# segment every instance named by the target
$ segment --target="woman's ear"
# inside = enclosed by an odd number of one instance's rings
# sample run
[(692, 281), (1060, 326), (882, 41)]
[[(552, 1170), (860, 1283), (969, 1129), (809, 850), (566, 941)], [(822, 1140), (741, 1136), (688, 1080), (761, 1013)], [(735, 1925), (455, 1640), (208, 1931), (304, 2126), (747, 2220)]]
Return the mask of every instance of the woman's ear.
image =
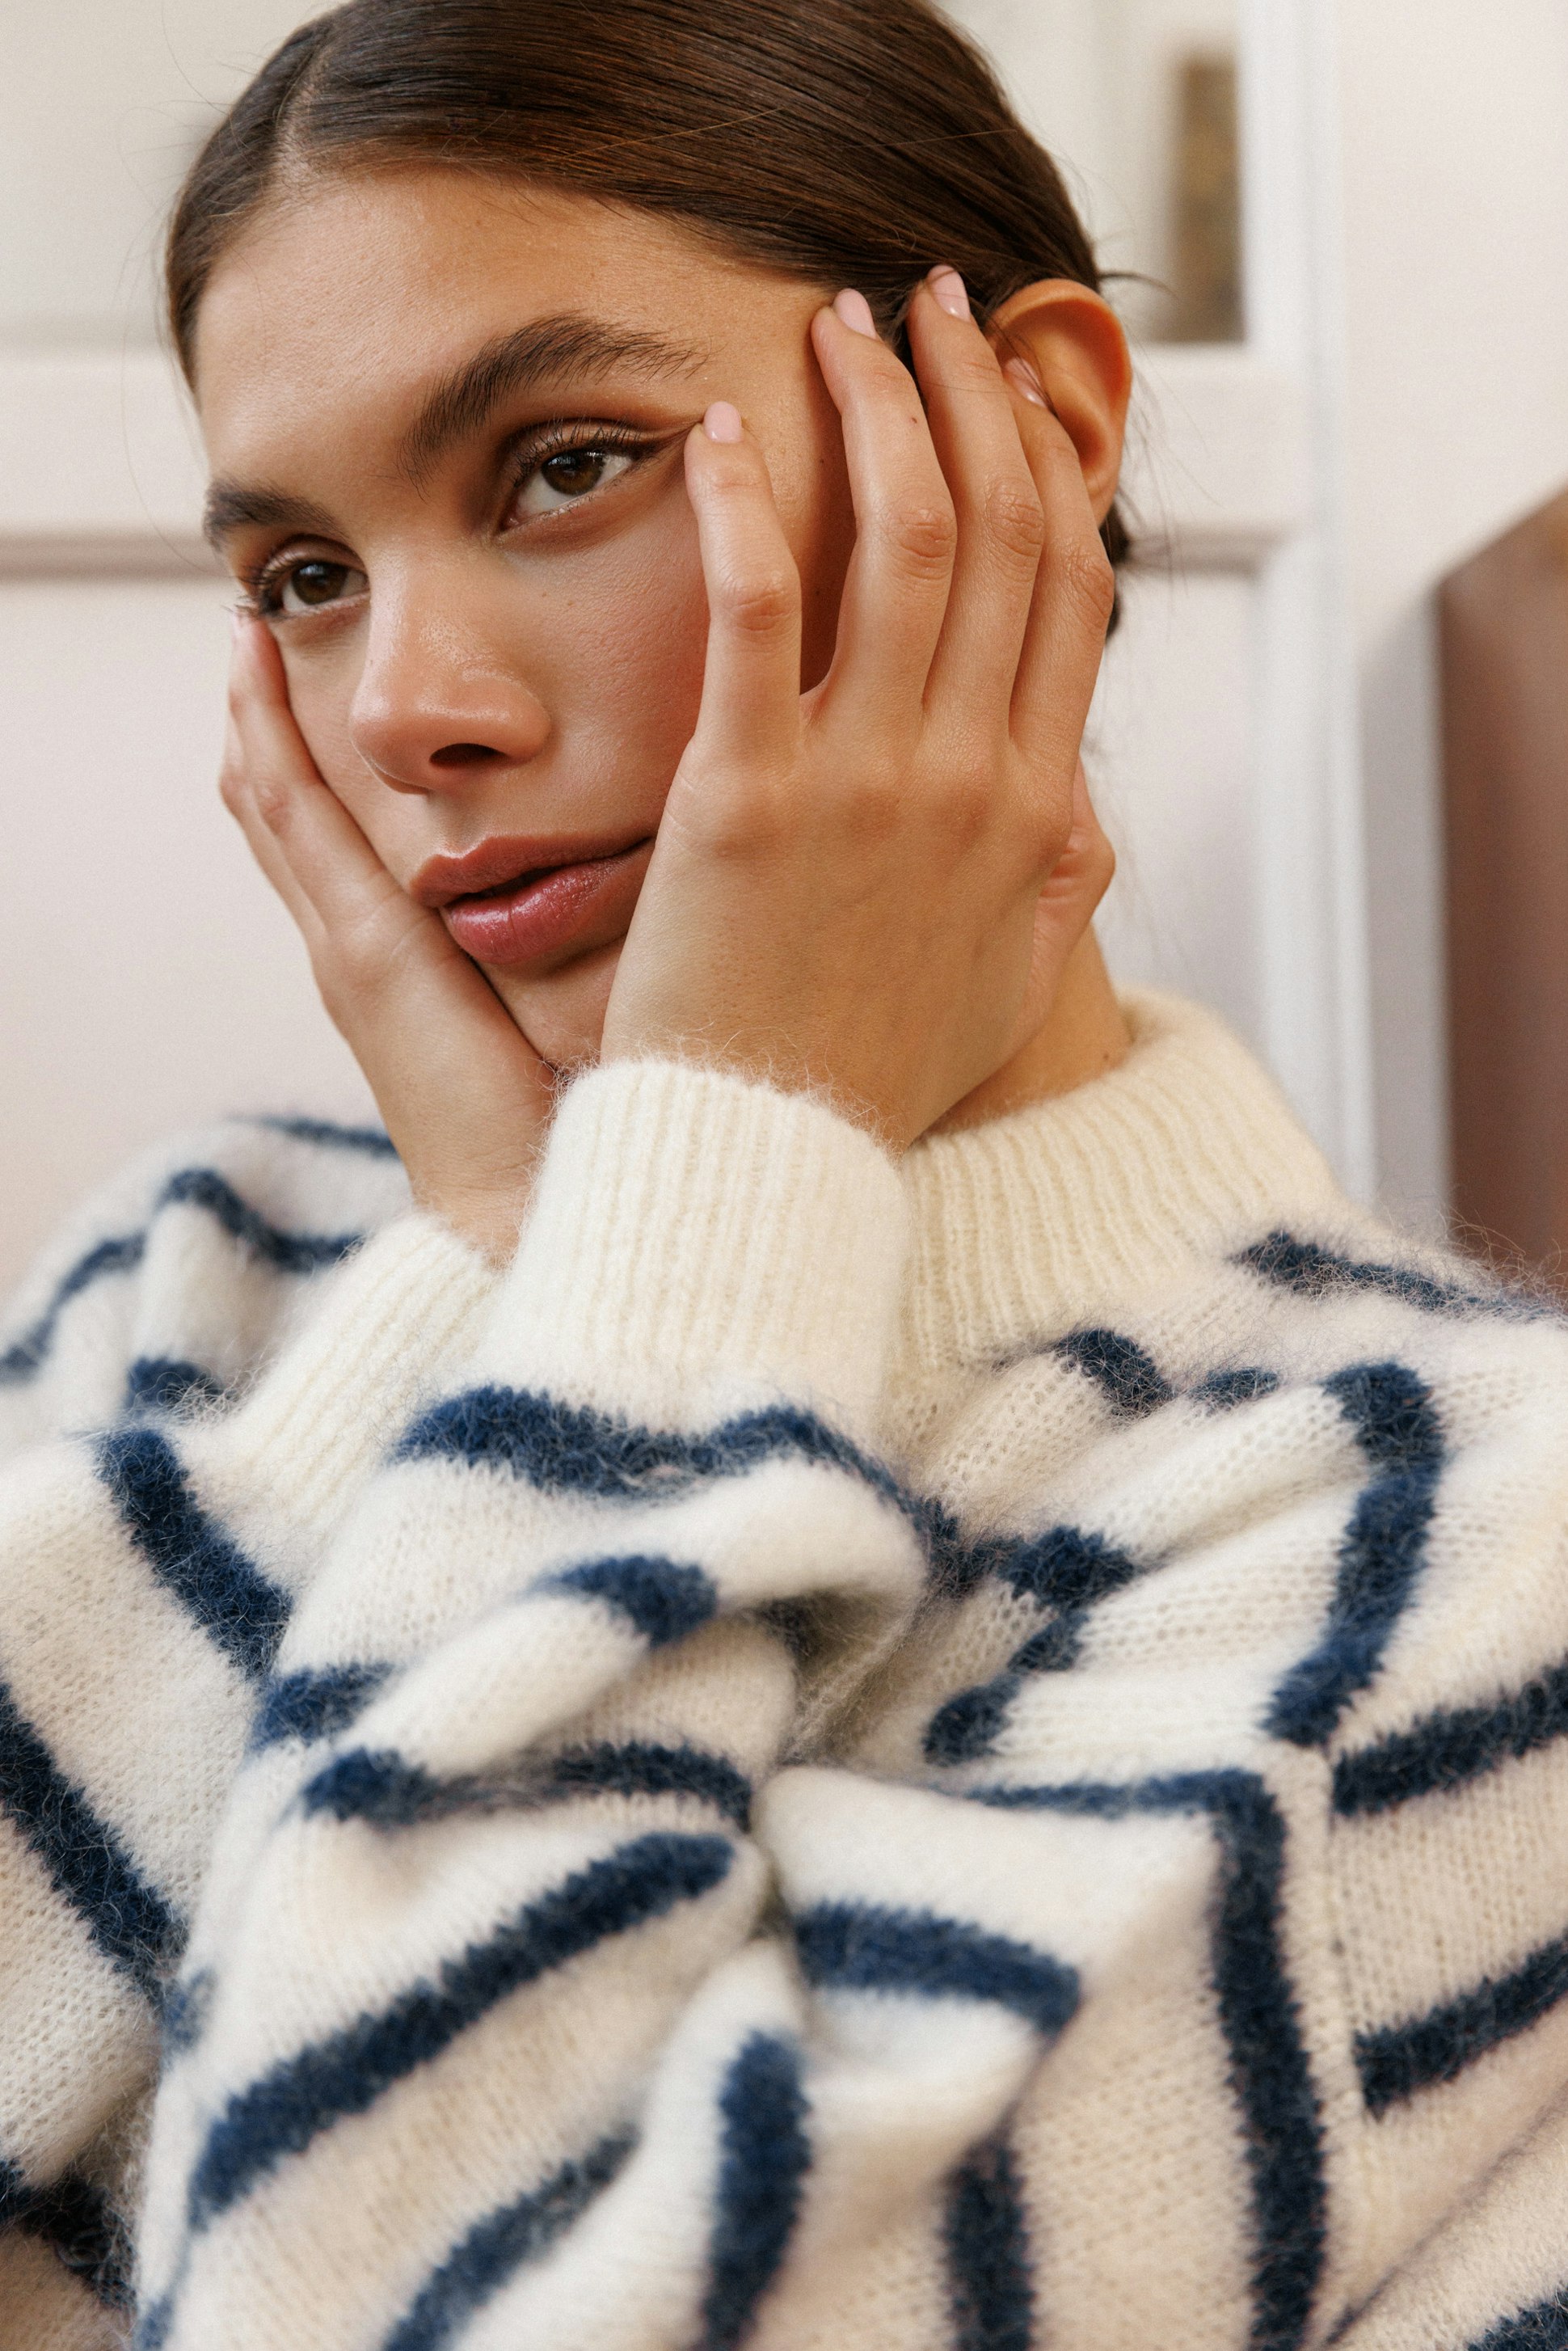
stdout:
[(1132, 381), (1132, 363), (1126, 334), (1114, 311), (1102, 298), (1075, 281), (1054, 279), (1037, 282), (1015, 293), (992, 314), (988, 333), (1002, 358), (1021, 357), (1031, 362), (1056, 414), (1076, 448), (1096, 518), (1103, 522), (1116, 496), (1120, 474)]

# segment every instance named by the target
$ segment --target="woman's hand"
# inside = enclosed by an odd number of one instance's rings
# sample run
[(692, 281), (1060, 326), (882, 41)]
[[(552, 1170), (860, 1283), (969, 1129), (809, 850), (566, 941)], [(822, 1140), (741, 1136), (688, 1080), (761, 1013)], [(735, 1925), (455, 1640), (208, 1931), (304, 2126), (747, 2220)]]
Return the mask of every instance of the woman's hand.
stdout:
[(1074, 444), (1040, 396), (1005, 376), (949, 271), (918, 291), (909, 329), (929, 416), (908, 371), (873, 333), (864, 299), (847, 295), (814, 322), (815, 351), (844, 423), (857, 530), (831, 671), (819, 686), (801, 696), (801, 589), (761, 452), (722, 403), (691, 436), (686, 459), (710, 597), (711, 628), (701, 721), (677, 773), (607, 1008), (604, 1058), (682, 1052), (826, 1096), (903, 1148), (1005, 1063), (1047, 1013), (1056, 982), (1110, 877), (1110, 858), (1075, 777), (1115, 589)]
[(317, 770), (293, 716), (278, 651), (264, 623), (237, 615), (222, 792), (261, 865), (300, 926), (324, 1003), (364, 1071), (409, 1176), (414, 1199), (494, 1258), (507, 1258), (514, 1247), (552, 1101), (549, 1073), (473, 964), (453, 944), (438, 914), (417, 906), (398, 885)]

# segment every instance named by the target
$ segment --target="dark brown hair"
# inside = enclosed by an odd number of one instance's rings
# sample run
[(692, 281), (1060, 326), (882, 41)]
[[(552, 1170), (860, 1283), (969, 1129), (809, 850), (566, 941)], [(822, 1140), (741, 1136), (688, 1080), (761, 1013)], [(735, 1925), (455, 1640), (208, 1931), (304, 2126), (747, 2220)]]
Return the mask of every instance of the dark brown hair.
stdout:
[[(1021, 287), (1045, 277), (1102, 285), (1093, 249), (1052, 160), (1019, 122), (983, 56), (923, 0), (351, 0), (296, 32), (265, 65), (205, 143), (180, 193), (166, 245), (167, 318), (182, 368), (193, 381), (196, 320), (204, 288), (222, 255), (269, 197), (305, 174), (417, 162), (513, 176), (662, 215), (710, 235), (729, 253), (832, 291), (851, 285), (867, 294), (885, 332), (901, 344), (904, 310), (921, 276), (940, 259), (961, 271), (982, 320)], [(1104, 535), (1113, 561), (1128, 554), (1126, 528), (1114, 508)]]

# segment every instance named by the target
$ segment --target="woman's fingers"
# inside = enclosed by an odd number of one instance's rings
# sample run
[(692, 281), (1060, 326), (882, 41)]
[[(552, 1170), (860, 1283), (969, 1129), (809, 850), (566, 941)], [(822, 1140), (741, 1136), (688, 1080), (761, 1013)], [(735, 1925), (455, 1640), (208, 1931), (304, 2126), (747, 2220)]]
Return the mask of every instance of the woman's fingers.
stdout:
[(237, 721), (232, 715), (227, 721), (219, 789), (223, 803), (239, 826), (258, 865), (314, 950), (322, 929), (320, 919), (289, 866), (276, 835), (264, 820), (248, 777)]
[(1073, 775), (1096, 686), (1115, 600), (1116, 582), (1074, 443), (1054, 415), (1016, 389), (1012, 395), (1019, 433), (1043, 507), (1044, 539), (1012, 699), (1012, 735), (1030, 776), (1051, 780), (1052, 799), (1062, 799), (1061, 780)]
[[(291, 710), (278, 650), (263, 622), (242, 614), (236, 627), (230, 708), (246, 792), (259, 820), (296, 886), (328, 932), (363, 916), (368, 904), (396, 898), (413, 911), (341, 802), (321, 778)], [(272, 862), (257, 849), (265, 868), (274, 879)]]
[(938, 717), (949, 697), (965, 705), (965, 735), (971, 733), (975, 716), (993, 713), (997, 740), (1004, 732), (1045, 538), (1041, 499), (1022, 442), (1013, 401), (994, 352), (973, 319), (962, 281), (950, 267), (936, 270), (916, 292), (908, 328), (934, 446), (953, 498), (958, 521), (958, 547), (946, 618), (927, 694), (928, 709)]
[(954, 506), (912, 377), (877, 335), (864, 297), (846, 292), (813, 321), (813, 340), (826, 385), (841, 414), (857, 535), (841, 602), (836, 651), (826, 696), (884, 735), (918, 729), (928, 680), (948, 611), (959, 532)]
[(696, 521), (711, 611), (698, 744), (722, 749), (727, 759), (770, 767), (792, 753), (798, 739), (801, 666), (801, 584), (778, 511), (763, 454), (730, 402), (717, 402), (690, 437), (686, 454), (687, 483)]

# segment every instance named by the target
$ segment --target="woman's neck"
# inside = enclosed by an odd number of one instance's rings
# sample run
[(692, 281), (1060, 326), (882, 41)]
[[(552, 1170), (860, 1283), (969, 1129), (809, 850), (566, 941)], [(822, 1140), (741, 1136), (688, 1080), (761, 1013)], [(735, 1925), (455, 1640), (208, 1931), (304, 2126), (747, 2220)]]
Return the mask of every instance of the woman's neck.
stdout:
[(931, 1131), (946, 1134), (975, 1127), (1043, 1100), (1063, 1095), (1117, 1067), (1130, 1050), (1132, 1040), (1093, 931), (1088, 931), (1070, 958), (1046, 1020), (1005, 1065), (955, 1105)]

